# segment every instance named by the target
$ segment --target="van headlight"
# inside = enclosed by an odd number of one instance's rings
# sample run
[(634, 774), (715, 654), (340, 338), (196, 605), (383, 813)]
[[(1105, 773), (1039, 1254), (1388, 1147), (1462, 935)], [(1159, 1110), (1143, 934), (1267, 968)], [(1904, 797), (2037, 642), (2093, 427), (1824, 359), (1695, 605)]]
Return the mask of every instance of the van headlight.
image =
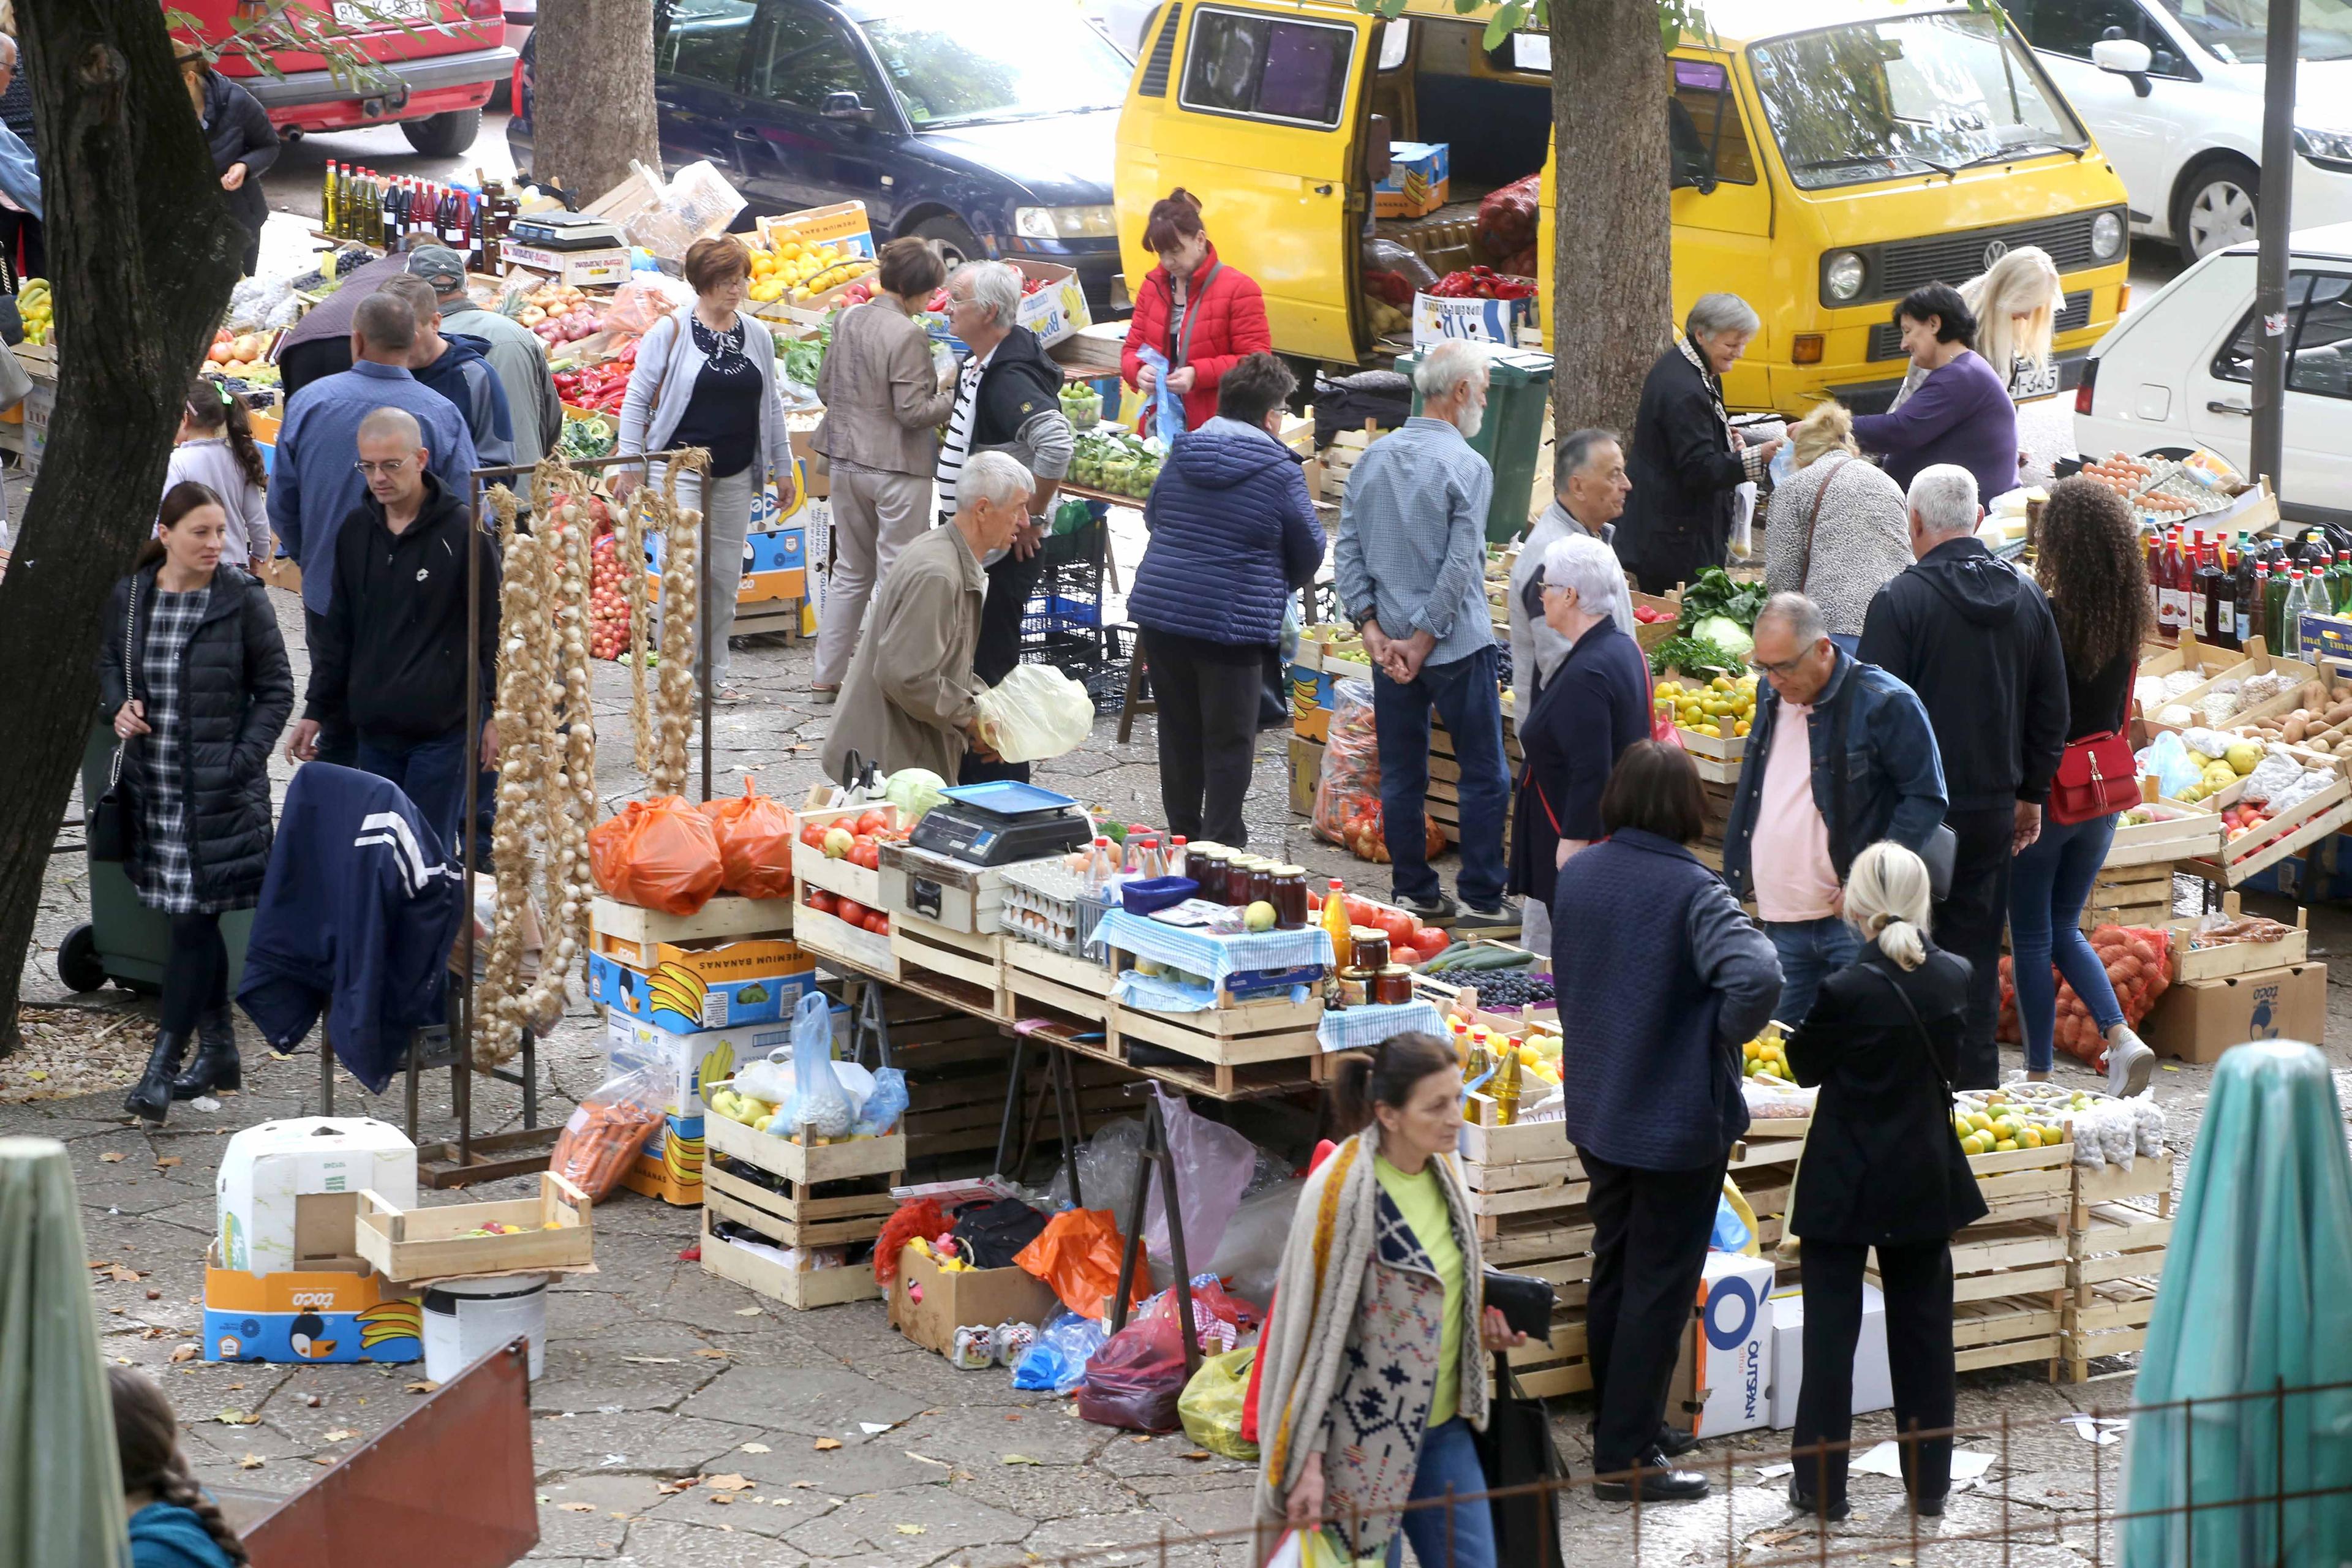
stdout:
[(1865, 265), (1860, 254), (1848, 250), (1832, 253), (1825, 259), (1823, 273), (1824, 289), (1830, 300), (1836, 302), (1851, 301), (1862, 292), (1866, 278)]
[(2123, 218), (2116, 212), (2105, 211), (2095, 216), (2090, 231), (2091, 248), (2095, 258), (2102, 260), (2110, 259), (2121, 252), (2124, 245), (2126, 233)]
[(1115, 212), (1110, 204), (1061, 207), (1017, 207), (1014, 215), (1016, 233), (1024, 237), (1048, 240), (1109, 237), (1115, 233)]

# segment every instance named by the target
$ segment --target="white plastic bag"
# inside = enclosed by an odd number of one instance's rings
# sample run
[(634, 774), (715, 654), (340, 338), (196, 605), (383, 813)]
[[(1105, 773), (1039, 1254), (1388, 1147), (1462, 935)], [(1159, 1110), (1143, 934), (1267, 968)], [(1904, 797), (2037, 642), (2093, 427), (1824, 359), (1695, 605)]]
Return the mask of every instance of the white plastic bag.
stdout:
[(1735, 510), (1728, 542), (1729, 554), (1742, 561), (1749, 560), (1754, 554), (1753, 522), (1759, 490), (1757, 483), (1751, 480), (1741, 483), (1734, 490)]
[(1018, 664), (999, 685), (981, 694), (976, 703), (983, 738), (1005, 763), (1033, 762), (1060, 756), (1076, 749), (1089, 736), (1096, 710), (1084, 688), (1063, 673), (1042, 664)]
[(837, 1075), (831, 1055), (832, 1035), (830, 1000), (821, 992), (811, 992), (801, 998), (794, 1014), (793, 1062), (795, 1096), (788, 1110), (793, 1119), (788, 1129), (827, 1139), (846, 1136), (854, 1121), (856, 1109)]

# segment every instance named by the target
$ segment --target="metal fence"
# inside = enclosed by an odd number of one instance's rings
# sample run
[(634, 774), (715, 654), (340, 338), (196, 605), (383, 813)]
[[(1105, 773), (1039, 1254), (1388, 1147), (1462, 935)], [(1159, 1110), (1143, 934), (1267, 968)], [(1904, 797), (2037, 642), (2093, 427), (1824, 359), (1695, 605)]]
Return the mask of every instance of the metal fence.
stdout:
[[(2011, 1498), (2011, 1482), (2023, 1471), (2049, 1468), (2045, 1456), (2020, 1464), (2014, 1449), (2028, 1431), (2042, 1435), (2069, 1417), (2037, 1416), (2028, 1427), (2010, 1419), (1894, 1436), (1903, 1446), (1941, 1438), (1992, 1441), (1993, 1465), (1982, 1485), (1952, 1491), (1948, 1518), (1921, 1518), (1906, 1507), (1897, 1519), (1872, 1523), (1857, 1500), (1852, 1520), (1834, 1523), (1791, 1511), (1777, 1523), (1729, 1503), (1745, 1472), (1796, 1461), (1797, 1451), (1738, 1450), (1675, 1461), (1715, 1482), (1708, 1502), (1593, 1503), (1578, 1518), (1584, 1528), (1622, 1520), (1622, 1542), (1567, 1550), (1566, 1561), (1642, 1563), (1645, 1518), (1654, 1544), (1673, 1546), (1675, 1568), (1791, 1568), (1862, 1561), (2012, 1567), (2024, 1549), (2062, 1548), (2096, 1567), (2168, 1568), (2344, 1568), (2352, 1563), (2352, 1381), (2163, 1403), (2088, 1407), (2077, 1413), (2098, 1422), (2124, 1421), (2173, 1478), (2166, 1505), (2132, 1510), (2124, 1496), (2124, 1443), (2086, 1443), (2090, 1507), (2061, 1509)], [(1057, 1557), (1025, 1552), (1003, 1564), (977, 1554), (971, 1568), (1160, 1568), (1262, 1563), (1282, 1541), (1280, 1526), (1196, 1533), (1179, 1531), (1119, 1547), (1095, 1547)], [(1408, 1505), (1402, 1513), (1477, 1500), (1496, 1504), (1587, 1490), (1597, 1481), (1637, 1482), (1636, 1476), (1581, 1474)], [(1722, 1537), (1701, 1542), (1690, 1529), (1695, 1507), (1722, 1512)], [(1882, 1438), (1808, 1447), (1807, 1457), (1874, 1448)], [(1450, 1549), (1420, 1568), (1461, 1568)], [(1353, 1534), (1359, 1515), (1327, 1520)], [(1504, 1559), (1498, 1568), (1544, 1568), (1541, 1563)], [(1544, 1500), (1557, 1512), (1565, 1497)], [(1785, 1492), (1784, 1478), (1765, 1484)]]

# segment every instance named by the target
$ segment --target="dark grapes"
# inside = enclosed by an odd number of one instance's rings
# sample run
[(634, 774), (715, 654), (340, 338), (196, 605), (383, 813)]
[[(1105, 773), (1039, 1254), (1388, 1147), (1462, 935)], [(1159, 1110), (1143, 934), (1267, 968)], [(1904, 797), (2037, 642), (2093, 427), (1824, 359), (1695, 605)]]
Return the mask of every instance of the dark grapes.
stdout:
[(1553, 981), (1549, 974), (1532, 974), (1522, 972), (1502, 972), (1465, 978), (1466, 983), (1475, 984), (1481, 1007), (1502, 1010), (1521, 1008), (1552, 1002), (1555, 998)]

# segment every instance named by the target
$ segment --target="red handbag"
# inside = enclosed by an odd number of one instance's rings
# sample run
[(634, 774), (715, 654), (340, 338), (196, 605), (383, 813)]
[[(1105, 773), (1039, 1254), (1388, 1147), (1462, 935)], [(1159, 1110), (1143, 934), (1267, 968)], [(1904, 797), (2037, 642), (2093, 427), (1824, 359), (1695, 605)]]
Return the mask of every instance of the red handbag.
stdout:
[(2068, 743), (2053, 777), (2044, 813), (2054, 825), (2068, 826), (2126, 810), (2141, 804), (2142, 797), (2133, 752), (2120, 731), (2109, 731)]

